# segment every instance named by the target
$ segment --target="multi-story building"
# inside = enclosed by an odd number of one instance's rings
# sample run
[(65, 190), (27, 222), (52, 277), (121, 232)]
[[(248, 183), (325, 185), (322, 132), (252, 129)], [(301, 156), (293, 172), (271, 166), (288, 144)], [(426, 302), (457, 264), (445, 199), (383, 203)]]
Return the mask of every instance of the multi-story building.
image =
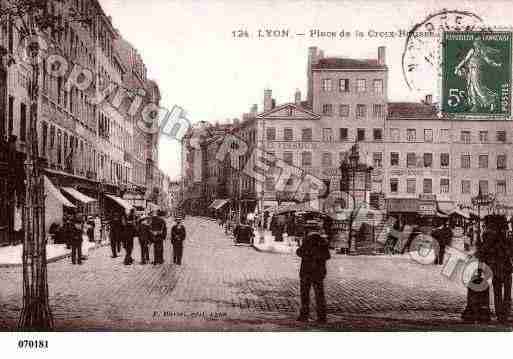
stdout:
[[(330, 193), (341, 188), (340, 165), (353, 145), (358, 144), (360, 161), (372, 167), (369, 196), (361, 199), (372, 203), (372, 198), (386, 198), (386, 207), (381, 200), (376, 202), (390, 213), (398, 214), (407, 218), (409, 214), (425, 213), (426, 209), (446, 211), (459, 206), (471, 206), (471, 198), (481, 193), (494, 193), (497, 202), (505, 207), (513, 203), (513, 160), (507, 150), (513, 139), (513, 122), (501, 120), (477, 119), (454, 119), (439, 115), (430, 95), (418, 103), (388, 101), (388, 69), (385, 47), (379, 47), (375, 59), (353, 59), (341, 57), (325, 57), (322, 51), (312, 46), (308, 54), (307, 83), (307, 101), (302, 101), (300, 92), (296, 91), (293, 102), (276, 106), (271, 90), (264, 90), (263, 112), (252, 111), (231, 131), (247, 143), (249, 148), (255, 145), (281, 160), (300, 169), (301, 175), (308, 173), (322, 180)], [(297, 199), (297, 178), (290, 177), (283, 191), (276, 191), (277, 172), (267, 173), (265, 183), (256, 183), (241, 172), (249, 156), (240, 156), (240, 163), (234, 171), (227, 172), (228, 195), (232, 198), (262, 199), (265, 207)]]
[[(97, 213), (104, 205), (105, 193), (118, 204), (125, 202), (118, 200), (127, 192), (147, 192), (148, 187), (154, 188), (159, 183), (153, 183), (153, 173), (158, 162), (158, 136), (141, 133), (136, 124), (137, 119), (129, 114), (126, 106), (118, 106), (111, 101), (121, 88), (129, 91), (146, 90), (146, 100), (159, 102), (160, 97), (158, 87), (155, 82), (147, 79), (144, 64), (133, 48), (125, 45), (118, 31), (113, 27), (111, 19), (103, 11), (97, 0), (70, 0), (62, 2), (48, 1), (49, 14), (62, 16), (61, 31), (46, 31), (47, 39), (56, 45), (59, 53), (65, 59), (70, 70), (77, 65), (93, 74), (92, 88), (82, 90), (77, 86), (66, 86), (66, 76), (52, 76), (47, 70), (47, 59), (43, 60), (39, 76), (40, 89), (38, 98), (37, 131), (40, 161), (44, 168), (45, 174), (56, 187), (61, 187), (70, 199), (86, 203), (78, 209), (87, 213)], [(19, 169), (17, 174), (9, 174), (18, 182), (17, 190), (13, 191), (13, 185), (3, 180), (0, 191), (0, 202), (5, 203), (6, 219), (0, 226), (0, 233), (11, 233), (13, 228), (13, 215), (16, 205), (23, 196), (23, 159), (28, 146), (29, 106), (28, 89), (31, 77), (31, 67), (18, 57), (16, 49), (20, 43), (19, 24), (12, 22), (3, 22), (0, 31), (0, 44), (4, 50), (0, 70), (0, 124), (1, 153), (5, 157), (7, 140), (11, 139), (11, 167)], [(91, 99), (110, 85), (115, 87), (115, 92), (99, 104)], [(68, 6), (75, 8), (89, 22), (78, 22), (68, 18)], [(62, 221), (62, 216), (47, 210), (48, 223)], [(12, 235), (0, 235), (0, 241), (5, 242)]]

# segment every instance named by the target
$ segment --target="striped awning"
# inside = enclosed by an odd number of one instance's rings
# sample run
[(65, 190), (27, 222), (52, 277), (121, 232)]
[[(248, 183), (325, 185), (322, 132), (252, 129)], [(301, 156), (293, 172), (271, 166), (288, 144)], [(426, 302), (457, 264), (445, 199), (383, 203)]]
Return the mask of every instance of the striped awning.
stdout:
[(225, 205), (231, 200), (228, 199), (216, 199), (210, 204), (208, 208), (217, 209), (215, 210), (219, 209)]
[(123, 208), (127, 214), (134, 208), (132, 204), (131, 204), (127, 201), (119, 197), (112, 195), (106, 194), (105, 196), (111, 199)]
[(56, 199), (64, 206), (71, 208), (76, 208), (76, 206), (71, 203), (55, 186), (47, 176), (44, 176), (44, 179), (45, 193), (50, 194)]
[(76, 200), (82, 203), (87, 204), (92, 202), (96, 202), (97, 200), (86, 195), (71, 187), (62, 187), (61, 189), (65, 192), (67, 193)]

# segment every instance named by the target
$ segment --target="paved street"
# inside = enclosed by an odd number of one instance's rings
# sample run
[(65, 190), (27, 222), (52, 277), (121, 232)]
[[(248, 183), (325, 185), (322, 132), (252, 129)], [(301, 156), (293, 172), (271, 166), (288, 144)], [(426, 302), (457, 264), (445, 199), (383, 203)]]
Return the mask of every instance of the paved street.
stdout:
[[(123, 266), (121, 258), (111, 259), (109, 246), (90, 252), (90, 258), (81, 266), (72, 266), (69, 259), (49, 264), (48, 269), (51, 304), (58, 330), (288, 330), (320, 329), (315, 323), (301, 324), (295, 322), (299, 306), (298, 293), (298, 276), (299, 258), (291, 255), (263, 253), (246, 246), (236, 246), (222, 232), (217, 224), (207, 219), (188, 218), (185, 222), (188, 233), (182, 266), (170, 265), (170, 242), (166, 241), (165, 254), (166, 264), (159, 266), (139, 264), (139, 247), (134, 250), (137, 265)], [(334, 255), (328, 266), (327, 293), (329, 323), (323, 329), (336, 330), (499, 330), (508, 328), (492, 325), (473, 326), (461, 323), (459, 316), (465, 305), (466, 291), (459, 278), (448, 279), (440, 274), (440, 267), (415, 264), (406, 258), (388, 257), (347, 257)], [(20, 268), (2, 268), (0, 272), (0, 328), (14, 328), (20, 308), (22, 292)]]

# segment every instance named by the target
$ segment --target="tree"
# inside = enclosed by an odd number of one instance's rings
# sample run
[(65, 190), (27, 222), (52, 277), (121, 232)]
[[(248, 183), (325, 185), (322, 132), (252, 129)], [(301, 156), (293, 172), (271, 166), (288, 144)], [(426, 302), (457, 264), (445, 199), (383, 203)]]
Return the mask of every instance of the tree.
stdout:
[[(23, 243), (23, 307), (18, 324), (21, 329), (43, 331), (53, 329), (53, 318), (49, 304), (48, 293), (46, 250), (44, 190), (44, 184), (38, 150), (37, 125), (39, 90), (39, 79), (40, 69), (39, 62), (42, 51), (39, 40), (44, 39), (44, 31), (48, 30), (55, 32), (63, 30), (58, 25), (62, 20), (60, 15), (49, 14), (48, 10), (50, 3), (62, 1), (56, 0), (18, 0), (9, 2), (8, 6), (0, 10), (0, 20), (9, 22), (11, 26), (16, 26), (20, 36), (20, 44), (19, 49), (23, 49), (31, 68), (31, 74), (28, 91), (30, 101), (29, 112), (29, 131), (25, 165), (25, 193), (23, 215), (24, 238)], [(77, 14), (71, 8), (70, 18)], [(78, 19), (71, 21), (84, 21), (84, 18)]]

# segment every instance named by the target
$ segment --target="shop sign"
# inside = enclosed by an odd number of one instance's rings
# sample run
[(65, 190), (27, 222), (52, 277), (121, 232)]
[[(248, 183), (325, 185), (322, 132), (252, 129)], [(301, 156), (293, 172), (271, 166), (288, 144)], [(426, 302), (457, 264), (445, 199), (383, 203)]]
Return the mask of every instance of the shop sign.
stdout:
[(270, 148), (285, 149), (299, 149), (303, 150), (308, 149), (315, 149), (319, 148), (317, 143), (309, 142), (268, 142), (266, 147)]

